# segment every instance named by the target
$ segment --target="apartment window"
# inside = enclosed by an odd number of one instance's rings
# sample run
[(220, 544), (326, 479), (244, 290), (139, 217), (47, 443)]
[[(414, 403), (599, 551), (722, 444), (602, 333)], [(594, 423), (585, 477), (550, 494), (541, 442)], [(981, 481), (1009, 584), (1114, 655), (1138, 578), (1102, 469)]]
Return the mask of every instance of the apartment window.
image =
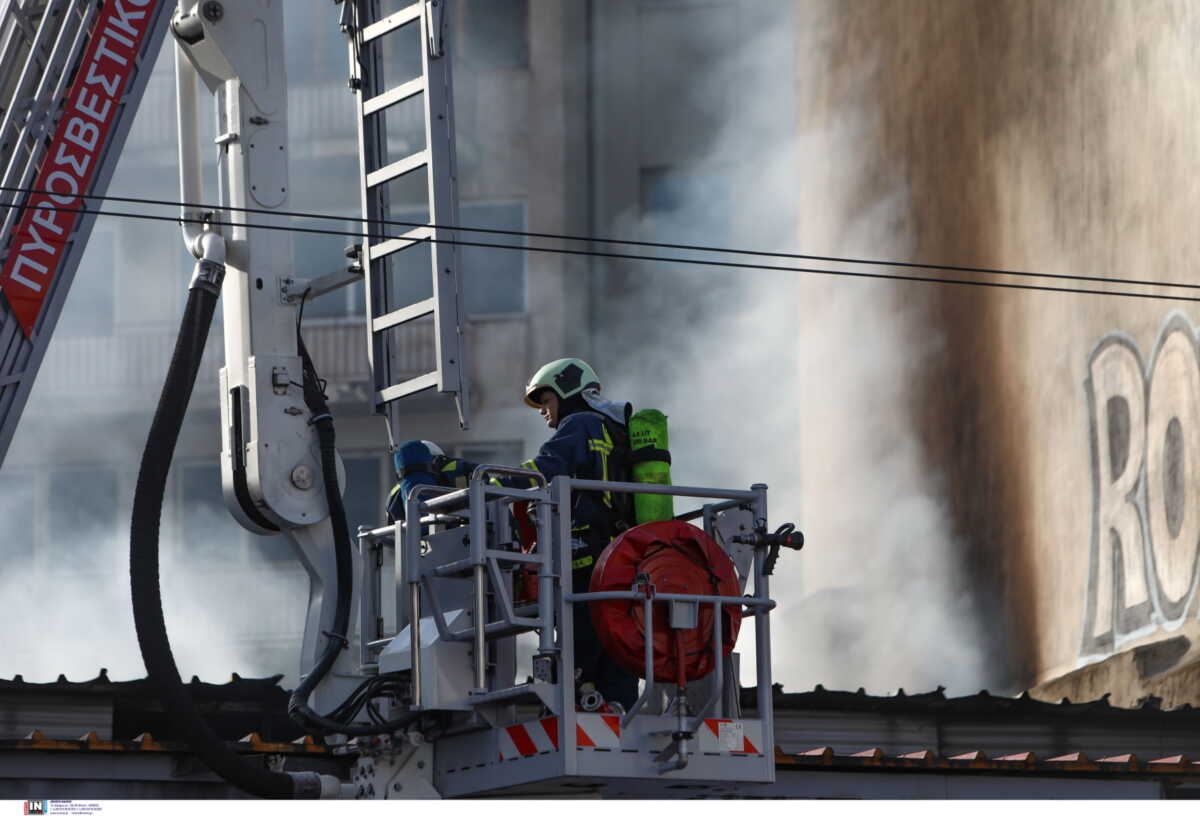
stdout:
[(726, 245), (731, 234), (730, 221), (732, 214), (732, 191), (729, 175), (717, 169), (695, 169), (671, 167), (642, 168), (640, 196), (644, 231), (653, 239), (710, 245)]
[(179, 487), (180, 525), (179, 546), (181, 554), (187, 561), (215, 567), (221, 564), (244, 561), (247, 549), (246, 538), (247, 532), (235, 521), (224, 503), (219, 465), (212, 463), (186, 465), (180, 468)]
[(76, 275), (56, 328), (56, 333), (69, 337), (96, 337), (112, 335), (115, 310), (115, 236), (113, 232), (93, 230), (76, 271)]
[(462, 5), (462, 51), (465, 59), (474, 66), (492, 69), (519, 68), (527, 67), (529, 63), (528, 29), (529, 23), (528, 0), (466, 0)]
[(347, 38), (340, 32), (336, 23), (339, 9), (333, 6), (320, 8), (320, 13), (302, 12), (286, 17), (286, 31), (285, 68), (288, 80), (292, 85), (329, 83), (332, 78), (339, 78), (348, 73)]
[(33, 517), (35, 492), (33, 479), (28, 475), (0, 475), (0, 496), (4, 497), (6, 511), (0, 515), (0, 557), (7, 568), (25, 568), (32, 564), (34, 541)]
[[(464, 308), (469, 315), (525, 312), (526, 251), (522, 250), (469, 246), (462, 246), (460, 266), (463, 270)], [(460, 219), (463, 226), (502, 230), (526, 231), (525, 207), (523, 203), (488, 203), (474, 202), (460, 205)], [(491, 233), (464, 233), (463, 240), (480, 243), (526, 246), (524, 237)]]
[(47, 530), (47, 560), (52, 569), (94, 572), (104, 570), (110, 565), (117, 538), (117, 474), (113, 469), (62, 470), (51, 473), (49, 481), (49, 506)]

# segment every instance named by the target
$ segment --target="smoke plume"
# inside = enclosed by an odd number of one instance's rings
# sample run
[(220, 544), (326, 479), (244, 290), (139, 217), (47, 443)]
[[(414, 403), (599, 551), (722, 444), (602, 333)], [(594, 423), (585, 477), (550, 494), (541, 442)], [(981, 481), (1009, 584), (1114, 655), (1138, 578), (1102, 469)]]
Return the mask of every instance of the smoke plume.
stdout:
[[(955, 542), (937, 475), (926, 464), (909, 406), (914, 375), (940, 347), (942, 336), (921, 319), (921, 291), (905, 284), (810, 275), (787, 271), (718, 270), (645, 264), (602, 272), (606, 287), (629, 292), (597, 331), (612, 396), (662, 408), (670, 416), (674, 482), (731, 487), (767, 482), (771, 525), (794, 520), (807, 536), (806, 549), (782, 555), (772, 586), (780, 605), (772, 616), (773, 680), (794, 691), (822, 685), (883, 693), (946, 686), (953, 692), (974, 692), (990, 682), (973, 602), (956, 567)], [(728, 245), (775, 251), (903, 259), (912, 247), (903, 225), (908, 199), (903, 178), (861, 178), (873, 108), (869, 95), (853, 94), (818, 118), (801, 119), (816, 76), (831, 69), (789, 2), (755, 4), (773, 20), (741, 47), (700, 63), (660, 46), (660, 71), (676, 73), (698, 86), (740, 88), (749, 95), (710, 96), (707, 120), (720, 123), (694, 167), (730, 168), (729, 157), (746, 157), (731, 170), (742, 187), (726, 211)], [(667, 215), (627, 211), (606, 232), (666, 241), (704, 241), (713, 224), (714, 197), (702, 186), (686, 187)], [(754, 683), (752, 627), (740, 639), (743, 685)], [(831, 267), (801, 260), (758, 259), (777, 266)], [(703, 256), (743, 262), (746, 257)]]

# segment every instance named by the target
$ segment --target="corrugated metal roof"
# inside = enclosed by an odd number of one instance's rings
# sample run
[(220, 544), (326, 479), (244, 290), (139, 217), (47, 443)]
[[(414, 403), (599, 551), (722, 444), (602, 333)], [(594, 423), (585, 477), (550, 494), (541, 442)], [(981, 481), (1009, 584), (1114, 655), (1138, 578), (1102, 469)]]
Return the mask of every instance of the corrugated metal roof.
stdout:
[[(808, 692), (786, 693), (778, 684), (774, 689), (777, 761), (781, 770), (867, 770), (1075, 775), (1084, 774), (1189, 777), (1200, 775), (1200, 712), (1189, 706), (1166, 712), (1153, 697), (1134, 709), (1112, 707), (1106, 698), (1085, 703), (1037, 701), (1026, 695), (1007, 697), (983, 693), (948, 698), (943, 687), (929, 693), (880, 696), (815, 688)], [(187, 753), (146, 679), (113, 682), (103, 670), (95, 678), (75, 683), (62, 676), (50, 683), (28, 683), (20, 676), (0, 681), (0, 728), (0, 751), (36, 751), (114, 753)], [(326, 748), (305, 737), (285, 716), (288, 692), (278, 686), (282, 676), (249, 680), (235, 674), (227, 684), (204, 683), (193, 677), (189, 688), (208, 721), (238, 752), (329, 756)], [(92, 727), (65, 733), (74, 717), (93, 722), (106, 707), (112, 714), (111, 734)], [(58, 713), (55, 729), (36, 725), (19, 734), (12, 733), (15, 710), (21, 722)], [(752, 711), (755, 690), (743, 689), (743, 706)]]
[[(852, 710), (896, 713), (917, 712), (925, 713), (942, 711), (957, 714), (985, 714), (994, 716), (1033, 715), (1057, 719), (1100, 716), (1117, 718), (1142, 719), (1158, 716), (1175, 721), (1185, 719), (1200, 724), (1200, 711), (1189, 704), (1170, 710), (1162, 709), (1160, 697), (1143, 697), (1135, 708), (1122, 708), (1110, 705), (1108, 693), (1095, 701), (1075, 702), (1065, 698), (1056, 703), (1034, 699), (1027, 691), (1016, 697), (992, 694), (985, 689), (973, 695), (948, 698), (942, 685), (930, 692), (908, 695), (902, 687), (895, 695), (877, 696), (868, 694), (861, 687), (856, 691), (832, 691), (819, 684), (810, 692), (785, 692), (781, 683), (773, 686), (774, 709), (831, 710)], [(742, 705), (753, 708), (756, 698), (756, 689), (742, 689)]]
[[(1133, 754), (1140, 757), (1160, 758), (1183, 754), (1200, 758), (1200, 712), (1188, 706), (1164, 712), (1156, 699), (1145, 699), (1137, 709), (1112, 707), (1106, 698), (1084, 703), (1038, 701), (1026, 695), (1011, 697), (982, 693), (960, 697), (947, 697), (943, 688), (924, 694), (867, 695), (862, 689), (856, 692), (830, 691), (820, 686), (809, 692), (786, 693), (777, 685), (774, 690), (776, 744), (788, 755), (827, 745), (838, 755), (848, 756), (875, 748), (892, 757), (929, 750), (934, 756), (953, 757), (980, 750), (987, 758), (1029, 753), (1041, 757), (1056, 757), (1079, 751), (1096, 758)], [(743, 693), (743, 710), (752, 711), (754, 692)]]
[[(76, 739), (78, 735), (94, 732), (101, 741), (129, 742), (146, 731), (167, 742), (177, 738), (176, 731), (147, 678), (113, 682), (103, 668), (96, 677), (74, 683), (61, 674), (54, 682), (26, 682), (20, 674), (10, 680), (0, 679), (0, 741), (20, 740), (35, 730), (51, 738)], [(224, 684), (204, 683), (194, 676), (187, 687), (208, 724), (223, 739), (236, 740), (253, 731), (269, 742), (288, 743), (304, 734), (286, 715), (288, 692), (279, 686), (282, 675), (252, 680), (235, 674)]]
[(838, 753), (827, 745), (789, 754), (776, 748), (776, 765), (783, 770), (811, 768), (853, 770), (862, 769), (878, 769), (979, 772), (984, 771), (1067, 774), (1118, 774), (1155, 775), (1164, 774), (1200, 776), (1200, 763), (1185, 755), (1176, 755), (1154, 758), (1141, 758), (1129, 753), (1092, 759), (1080, 751), (1041, 759), (1030, 751), (990, 757), (982, 751), (976, 750), (950, 756), (939, 755), (928, 749), (896, 755), (888, 755), (878, 747), (850, 754)]
[[(148, 732), (140, 734), (131, 740), (104, 740), (92, 731), (72, 740), (47, 737), (38, 729), (21, 738), (0, 740), (0, 751), (30, 750), (47, 751), (116, 752), (146, 753), (157, 752), (190, 754), (191, 750), (185, 743), (175, 741), (161, 742)], [(227, 741), (228, 746), (237, 753), (264, 753), (298, 755), (329, 755), (331, 750), (326, 746), (316, 743), (311, 736), (305, 736), (289, 742), (266, 741), (259, 733), (253, 732), (235, 741)]]

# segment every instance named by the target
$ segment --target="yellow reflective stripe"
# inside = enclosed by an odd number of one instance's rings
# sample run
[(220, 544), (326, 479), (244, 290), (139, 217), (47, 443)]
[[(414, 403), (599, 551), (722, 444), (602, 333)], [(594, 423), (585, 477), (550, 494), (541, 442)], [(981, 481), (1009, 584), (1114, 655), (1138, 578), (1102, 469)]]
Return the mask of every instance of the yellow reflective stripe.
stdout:
[[(609, 481), (608, 458), (614, 448), (614, 444), (606, 426), (601, 426), (604, 439), (589, 439), (589, 449), (600, 454), (601, 464), (601, 481)], [(606, 506), (612, 507), (612, 496), (611, 491), (603, 491), (603, 501)]]
[(585, 568), (592, 565), (594, 562), (594, 557), (591, 555), (587, 555), (580, 558), (574, 559), (572, 562), (572, 569), (578, 569)]
[(442, 469), (442, 473), (450, 472), (454, 471), (458, 466), (458, 463), (453, 461), (444, 465)]
[(401, 487), (400, 484), (396, 484), (389, 493), (389, 499), (396, 495), (396, 493), (400, 491)]
[[(521, 468), (540, 472), (536, 465), (535, 460), (531, 459), (521, 463), (519, 466)], [(536, 479), (530, 478), (530, 487), (537, 487), (539, 483)]]

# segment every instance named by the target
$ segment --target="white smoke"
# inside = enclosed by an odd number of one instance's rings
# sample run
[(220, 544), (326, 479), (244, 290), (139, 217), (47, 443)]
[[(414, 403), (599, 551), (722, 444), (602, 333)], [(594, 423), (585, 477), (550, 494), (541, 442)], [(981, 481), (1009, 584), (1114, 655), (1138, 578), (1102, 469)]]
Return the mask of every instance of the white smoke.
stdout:
[[(605, 394), (670, 414), (675, 482), (728, 487), (767, 482), (772, 524), (795, 520), (809, 540), (803, 553), (784, 552), (772, 585), (781, 607), (773, 614), (774, 679), (793, 691), (812, 687), (920, 690), (941, 684), (962, 692), (988, 684), (977, 629), (952, 558), (956, 548), (935, 479), (929, 476), (908, 412), (910, 376), (941, 342), (904, 304), (923, 290), (905, 285), (746, 270), (646, 267), (641, 294), (657, 305), (656, 324), (615, 321), (598, 327), (597, 346), (608, 346)], [(871, 149), (863, 134), (872, 112), (869, 99), (851, 97), (834, 118), (803, 122), (794, 105), (806, 77), (829, 69), (798, 36), (791, 3), (755, 0), (776, 10), (778, 25), (762, 27), (727, 52), (675, 65), (683, 87), (734, 88), (748, 108), (726, 109), (729, 97), (706, 98), (721, 128), (707, 136), (710, 165), (739, 157), (752, 194), (739, 194), (728, 244), (771, 250), (900, 257), (910, 248), (897, 216), (908, 206), (903, 182), (884, 179), (872, 200), (851, 199), (849, 190), (860, 190), (858, 152)], [(45, 568), (3, 570), (0, 587), (10, 599), (35, 597), (0, 617), (0, 639), (13, 646), (0, 657), (0, 677), (21, 673), (29, 680), (91, 677), (104, 665), (115, 680), (143, 676), (132, 624), (125, 565), (129, 489), (155, 393), (124, 395), (137, 417), (124, 439), (108, 427), (90, 438), (82, 458), (119, 467), (123, 486), (116, 534), (88, 543), (103, 550), (108, 568), (101, 575)], [(294, 671), (305, 592), (296, 571), (279, 568), (271, 581), (259, 581), (235, 558), (222, 570), (219, 556), (206, 572), (169, 559), (163, 564), (167, 622), (182, 673), (220, 682), (233, 670), (247, 676)], [(693, 199), (673, 218), (626, 215), (601, 232), (663, 240), (690, 237), (685, 220), (710, 203)], [(70, 458), (69, 443), (39, 423), (37, 434), (20, 434), (9, 459), (16, 464)], [(27, 416), (50, 410), (83, 423), (95, 409), (35, 393)], [(281, 649), (271, 654), (246, 650), (244, 634), (269, 617)], [(173, 177), (159, 185), (117, 174), (112, 192), (150, 193), (173, 199)], [(213, 520), (209, 534), (200, 521), (187, 534), (227, 542), (227, 520)], [(125, 282), (126, 290), (179, 271), (146, 268)], [(32, 507), (0, 506), (0, 518), (28, 518)], [(544, 432), (531, 412), (513, 435)], [(738, 648), (752, 654), (753, 628), (746, 626)], [(197, 432), (219, 444), (215, 419)], [(754, 683), (752, 660), (743, 660), (743, 684)], [(164, 551), (183, 551), (167, 534)]]
[[(909, 409), (912, 375), (942, 343), (936, 329), (919, 322), (920, 285), (766, 271), (658, 268), (647, 263), (640, 270), (639, 298), (667, 306), (649, 331), (634, 321), (600, 329), (626, 339), (613, 359), (611, 396), (626, 396), (669, 413), (675, 483), (730, 487), (767, 482), (771, 525), (792, 521), (808, 536), (802, 553), (784, 551), (771, 586), (780, 606), (772, 615), (773, 679), (793, 692), (817, 685), (885, 693), (945, 686), (953, 692), (973, 692), (988, 684), (978, 626), (954, 557), (957, 548), (936, 477), (926, 466)], [(770, 113), (747, 116), (744, 98), (712, 112), (721, 125), (699, 166), (717, 166), (729, 156), (750, 157), (743, 172), (753, 178), (753, 194), (737, 197), (739, 228), (729, 244), (765, 250), (904, 259), (910, 240), (900, 227), (908, 196), (901, 180), (871, 179), (874, 198), (864, 201), (861, 154), (872, 149), (866, 137), (872, 100), (853, 96), (833, 116), (802, 122), (790, 109), (807, 90), (806, 79), (829, 69), (801, 33), (790, 3), (773, 3), (777, 22), (737, 49), (703, 63), (680, 59), (675, 68), (699, 86), (748, 88)], [(712, 203), (698, 198), (680, 207), (676, 219), (624, 214), (610, 232), (673, 241)], [(752, 627), (742, 628), (742, 684), (754, 684)], [(758, 258), (769, 265), (832, 267), (827, 263)], [(669, 65), (673, 55), (664, 47), (656, 52)]]
[[(129, 576), (129, 517), (138, 465), (183, 308), (191, 265), (175, 223), (100, 218), (80, 263), (78, 273), (0, 475), (0, 484), (27, 483), (33, 488), (16, 500), (0, 491), (0, 551), (6, 558), (0, 588), (11, 601), (0, 619), (0, 678), (20, 674), (28, 682), (49, 682), (62, 674), (72, 681), (91, 679), (104, 667), (113, 681), (145, 677), (133, 621)], [(293, 558), (263, 558), (269, 547), (291, 549), (281, 538), (252, 538), (238, 527), (223, 507), (185, 497), (180, 477), (183, 465), (200, 465), (213, 479), (199, 486), (209, 498), (220, 490), (216, 466), (220, 438), (215, 367), (206, 365), (198, 378), (166, 494), (160, 538), (161, 580), (166, 625), (181, 676), (222, 684), (233, 672), (253, 678), (285, 673), (284, 685), (295, 684), (309, 583)], [(107, 194), (178, 201), (175, 164), (173, 40), (167, 36)], [(302, 178), (296, 209), (325, 210), (330, 190), (316, 191)], [(90, 480), (110, 484), (109, 499), (90, 514), (74, 512), (74, 505), (90, 500)], [(175, 217), (176, 209), (103, 203), (105, 211), (131, 210)], [(56, 476), (69, 469), (79, 475), (67, 491), (52, 491)], [(207, 350), (221, 360), (222, 328), (214, 322)], [(202, 93), (203, 144), (210, 144), (214, 125)], [(352, 151), (345, 186), (352, 201), (357, 199)], [(211, 156), (206, 156), (208, 201), (215, 200)], [(81, 529), (68, 531), (54, 517), (77, 518)], [(117, 325), (118, 332), (88, 330), (107, 321)], [(330, 38), (339, 37), (329, 13), (324, 15)], [(96, 374), (80, 364), (81, 359), (107, 370)], [(328, 79), (343, 91), (340, 71)]]

